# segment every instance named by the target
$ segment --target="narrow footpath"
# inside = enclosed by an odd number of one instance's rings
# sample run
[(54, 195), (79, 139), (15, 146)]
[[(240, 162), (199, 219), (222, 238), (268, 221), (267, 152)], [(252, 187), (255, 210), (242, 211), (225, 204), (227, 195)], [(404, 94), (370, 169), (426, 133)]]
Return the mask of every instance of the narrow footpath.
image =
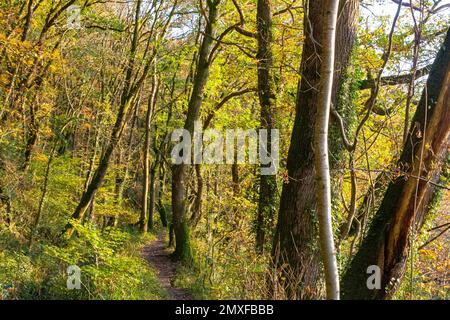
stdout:
[(157, 276), (161, 284), (169, 294), (169, 299), (174, 300), (193, 300), (193, 298), (185, 289), (177, 288), (172, 285), (172, 280), (176, 271), (177, 263), (170, 258), (170, 254), (165, 241), (164, 233), (160, 232), (156, 240), (144, 247), (143, 252), (144, 257), (157, 272)]

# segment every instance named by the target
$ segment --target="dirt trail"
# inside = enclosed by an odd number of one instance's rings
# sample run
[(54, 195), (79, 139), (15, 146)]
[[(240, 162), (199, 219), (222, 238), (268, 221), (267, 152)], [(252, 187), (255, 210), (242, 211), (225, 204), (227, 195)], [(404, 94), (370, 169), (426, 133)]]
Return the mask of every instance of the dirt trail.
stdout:
[(159, 280), (162, 285), (170, 295), (169, 299), (174, 300), (193, 300), (193, 297), (185, 290), (181, 288), (177, 288), (172, 286), (171, 281), (175, 274), (177, 263), (171, 260), (170, 256), (170, 252), (167, 250), (163, 232), (160, 232), (157, 240), (144, 247), (143, 252), (144, 257), (157, 272), (157, 276)]

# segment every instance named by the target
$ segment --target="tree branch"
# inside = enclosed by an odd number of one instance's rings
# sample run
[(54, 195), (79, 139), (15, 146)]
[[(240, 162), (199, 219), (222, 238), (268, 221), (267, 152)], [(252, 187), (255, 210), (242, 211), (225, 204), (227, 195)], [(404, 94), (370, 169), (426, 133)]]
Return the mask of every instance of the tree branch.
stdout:
[(450, 229), (450, 226), (449, 226), (440, 232), (435, 236), (424, 243), (423, 245), (419, 246), (418, 250), (424, 249), (423, 248), (431, 243), (437, 239), (446, 232)]
[(255, 92), (258, 90), (255, 88), (245, 88), (247, 89), (240, 90), (232, 93), (224, 97), (217, 105), (214, 110), (211, 111), (207, 116), (203, 125), (203, 130), (204, 130), (208, 127), (216, 112), (220, 109), (230, 100), (235, 97), (251, 92)]
[(232, 0), (233, 3), (239, 15), (240, 21), (236, 26), (235, 24), (235, 30), (239, 33), (246, 36), (257, 39), (255, 38), (257, 37), (256, 33), (243, 29), (243, 27), (245, 24), (245, 19), (241, 9), (238, 4), (236, 0)]
[(399, 0), (391, 0), (395, 3), (402, 6), (410, 8), (417, 11), (421, 12), (423, 11), (422, 8), (419, 7), (411, 4), (412, 3), (407, 2), (403, 2)]
[[(411, 80), (412, 74), (408, 73), (409, 74), (403, 74), (394, 76), (390, 76), (382, 77), (380, 81), (380, 85), (391, 85), (406, 84)], [(370, 89), (375, 87), (376, 79), (366, 79), (361, 81), (358, 89), (362, 90), (365, 89)], [(424, 67), (416, 70), (415, 76), (414, 78), (415, 80), (429, 74), (432, 65), (428, 65)]]
[(275, 12), (273, 15), (274, 16), (280, 15), (286, 12), (290, 12), (292, 15), (291, 11), (296, 9), (303, 8), (303, 6), (294, 6), (294, 5), (296, 2), (296, 0), (293, 0), (288, 6), (283, 9), (280, 10)]

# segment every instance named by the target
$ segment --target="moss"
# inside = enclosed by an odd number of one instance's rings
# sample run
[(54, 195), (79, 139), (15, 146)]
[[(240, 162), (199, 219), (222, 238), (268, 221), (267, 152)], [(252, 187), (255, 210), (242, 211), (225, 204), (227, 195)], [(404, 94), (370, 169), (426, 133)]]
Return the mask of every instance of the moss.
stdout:
[[(362, 77), (362, 74), (355, 62), (356, 50), (353, 49), (349, 65), (340, 77), (340, 86), (337, 95), (335, 109), (341, 116), (344, 122), (345, 128), (345, 132), (348, 138), (351, 139), (351, 135), (357, 122), (357, 115), (355, 102), (358, 96), (358, 79)], [(343, 143), (340, 128), (337, 121), (332, 121), (330, 126), (329, 133), (330, 156), (329, 158), (332, 177), (331, 183), (332, 197), (332, 210), (334, 217), (340, 217), (340, 213), (342, 208), (342, 202), (340, 194), (342, 187), (342, 179), (343, 175), (341, 170), (346, 167), (348, 160), (348, 155)]]
[(193, 261), (192, 248), (191, 250), (190, 238), (189, 227), (187, 221), (183, 220), (181, 223), (180, 228), (176, 237), (176, 249), (173, 255), (174, 258), (186, 264), (191, 264)]

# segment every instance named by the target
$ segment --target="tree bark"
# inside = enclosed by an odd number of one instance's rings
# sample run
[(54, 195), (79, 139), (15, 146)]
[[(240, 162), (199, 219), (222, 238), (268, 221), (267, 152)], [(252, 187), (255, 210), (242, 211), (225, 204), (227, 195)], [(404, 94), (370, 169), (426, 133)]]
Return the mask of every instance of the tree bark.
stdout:
[[(346, 299), (388, 299), (395, 293), (399, 286), (405, 270), (408, 257), (409, 240), (411, 236), (411, 230), (419, 230), (423, 216), (427, 210), (435, 184), (439, 178), (443, 160), (447, 154), (450, 143), (449, 139), (450, 127), (450, 29), (445, 40), (434, 62), (424, 90), (409, 129), (408, 138), (398, 162), (399, 171), (407, 173), (394, 176), (386, 191), (385, 195), (369, 229), (367, 237), (363, 241), (359, 250), (351, 262), (343, 278), (342, 287), (342, 296)], [(366, 271), (371, 264), (380, 267), (381, 283), (380, 288), (371, 290), (366, 285), (368, 275)]]
[(231, 170), (233, 189), (233, 194), (234, 196), (238, 196), (240, 192), (240, 188), (239, 185), (240, 181), (239, 176), (239, 170), (237, 162), (237, 156), (235, 152), (235, 161), (231, 166)]
[(196, 164), (195, 167), (196, 176), (197, 184), (197, 188), (193, 206), (193, 211), (190, 220), (190, 222), (193, 227), (197, 226), (198, 222), (200, 221), (201, 215), (202, 204), (203, 192), (203, 178), (201, 172), (201, 168), (200, 164)]
[[(267, 152), (271, 152), (271, 134), (270, 130), (275, 127), (275, 96), (273, 88), (273, 82), (272, 67), (273, 63), (272, 44), (272, 23), (271, 4), (269, 0), (258, 0), (257, 5), (257, 32), (258, 50), (257, 54), (258, 86), (258, 94), (260, 105), (260, 113), (261, 129), (268, 129), (267, 140)], [(258, 208), (256, 226), (256, 249), (257, 253), (262, 253), (265, 245), (266, 232), (272, 225), (275, 214), (276, 196), (277, 192), (276, 179), (276, 175), (266, 175), (260, 174), (260, 184)]]
[(153, 165), (150, 171), (149, 194), (148, 207), (148, 216), (147, 229), (152, 231), (154, 224), (155, 201), (156, 193), (156, 173), (155, 168)]
[(27, 7), (27, 11), (25, 19), (25, 23), (22, 32), (21, 37), (21, 41), (25, 41), (27, 38), (28, 32), (31, 24), (31, 20), (33, 13), (33, 0), (28, 0)]
[(25, 171), (28, 169), (31, 159), (32, 152), (36, 144), (38, 136), (38, 129), (39, 131), (38, 125), (36, 121), (35, 110), (34, 104), (32, 102), (29, 107), (30, 113), (30, 119), (28, 124), (27, 125), (28, 130), (27, 133), (27, 138), (24, 153), (24, 161), (22, 166), (22, 170)]
[(317, 108), (316, 121), (314, 133), (314, 163), (316, 174), (316, 180), (317, 208), (319, 220), (319, 224), (320, 244), (325, 273), (326, 289), (328, 299), (339, 300), (339, 279), (333, 234), (331, 211), (331, 190), (330, 175), (328, 155), (328, 129), (333, 81), (336, 26), (339, 0), (330, 0), (327, 6), (327, 10), (325, 14), (325, 28), (322, 43), (322, 48), (323, 52), (321, 56), (322, 62), (320, 76), (320, 91), (317, 104)]

